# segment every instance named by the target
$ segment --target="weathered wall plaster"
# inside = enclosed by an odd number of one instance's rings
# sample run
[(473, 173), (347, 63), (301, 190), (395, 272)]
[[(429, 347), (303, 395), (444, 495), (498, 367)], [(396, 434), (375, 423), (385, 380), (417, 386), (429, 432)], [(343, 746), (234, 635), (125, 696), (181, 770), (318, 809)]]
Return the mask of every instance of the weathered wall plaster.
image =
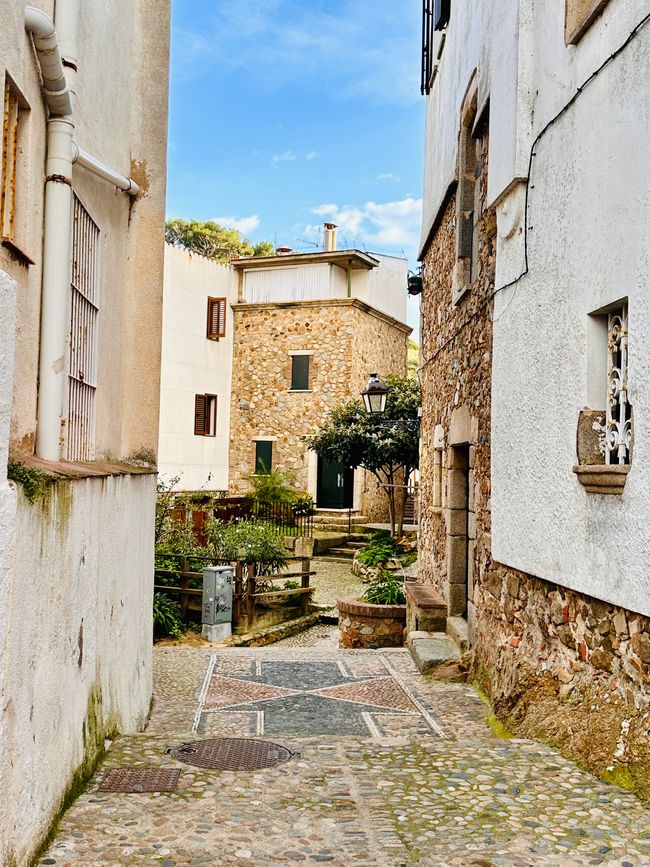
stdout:
[[(512, 567), (649, 616), (650, 610), (646, 571), (650, 546), (650, 441), (646, 419), (650, 398), (650, 350), (646, 339), (650, 326), (648, 279), (650, 257), (646, 237), (650, 222), (650, 181), (644, 168), (650, 101), (648, 91), (635, 85), (650, 74), (650, 27), (646, 27), (620, 57), (614, 60), (582, 94), (572, 108), (537, 144), (529, 197), (528, 276), (496, 297), (494, 334), (492, 514), (494, 559)], [(592, 366), (600, 356), (588, 353), (589, 314), (626, 296), (629, 300), (630, 326), (629, 395), (635, 412), (634, 457), (622, 497), (587, 494), (571, 470), (576, 461), (576, 429), (582, 408), (605, 409), (605, 391), (598, 406), (594, 405)], [(575, 54), (575, 49), (565, 49), (561, 20), (549, 31), (539, 18), (539, 101), (547, 115), (558, 78), (569, 90), (584, 73), (584, 57), (580, 68), (555, 67), (555, 53)], [(521, 266), (521, 235), (503, 238), (500, 232), (497, 265), (497, 286), (512, 278)], [(604, 25), (592, 28), (583, 39), (592, 69), (615, 46), (617, 37)], [(630, 6), (639, 11), (639, 4), (609, 3), (605, 15), (615, 10), (630, 23)]]
[(4, 601), (0, 614), (3, 654), (1, 753), (4, 816), (0, 828), (0, 862), (24, 864), (55, 816), (76, 770), (92, 764), (106, 737), (118, 731), (135, 732), (142, 728), (147, 718), (152, 688), (151, 623), (155, 475), (127, 475), (54, 482), (44, 500), (30, 504), (18, 487), (13, 543), (8, 546), (10, 562), (2, 584)]

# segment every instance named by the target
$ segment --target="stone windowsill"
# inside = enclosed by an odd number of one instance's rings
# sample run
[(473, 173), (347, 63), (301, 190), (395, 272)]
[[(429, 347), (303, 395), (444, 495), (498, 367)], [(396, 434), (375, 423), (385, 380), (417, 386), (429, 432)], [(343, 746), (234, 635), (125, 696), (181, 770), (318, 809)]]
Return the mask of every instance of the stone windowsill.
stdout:
[(588, 493), (611, 495), (622, 495), (631, 465), (577, 465), (573, 467), (573, 471), (576, 475), (580, 483)]
[(312, 393), (313, 389), (288, 389), (288, 393), (293, 394), (301, 394)]
[(469, 283), (466, 283), (457, 289), (454, 289), (452, 299), (452, 304), (455, 308), (469, 291), (470, 287)]

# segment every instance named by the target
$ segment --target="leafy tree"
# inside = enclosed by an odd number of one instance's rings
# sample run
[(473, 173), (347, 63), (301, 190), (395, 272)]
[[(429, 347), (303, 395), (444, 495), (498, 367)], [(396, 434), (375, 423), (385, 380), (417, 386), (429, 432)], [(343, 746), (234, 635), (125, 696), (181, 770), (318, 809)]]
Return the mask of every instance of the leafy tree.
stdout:
[(419, 464), (419, 429), (418, 412), (420, 404), (420, 389), (417, 379), (398, 376), (386, 376), (385, 382), (389, 389), (385, 413), (380, 419), (367, 413), (360, 399), (348, 400), (333, 410), (317, 434), (309, 438), (310, 447), (322, 457), (352, 467), (362, 467), (374, 475), (388, 496), (392, 535), (402, 536), (404, 512), (407, 495), (406, 483), (411, 473)]
[(253, 256), (257, 257), (260, 256), (273, 256), (277, 255), (273, 243), (267, 241), (263, 241), (258, 243), (253, 246)]
[(239, 256), (249, 256), (272, 255), (274, 251), (273, 245), (269, 242), (261, 242), (253, 246), (249, 240), (243, 237), (238, 230), (226, 228), (212, 221), (188, 221), (181, 219), (171, 219), (166, 222), (165, 237), (167, 242), (183, 249), (194, 252), (219, 262), (225, 263)]

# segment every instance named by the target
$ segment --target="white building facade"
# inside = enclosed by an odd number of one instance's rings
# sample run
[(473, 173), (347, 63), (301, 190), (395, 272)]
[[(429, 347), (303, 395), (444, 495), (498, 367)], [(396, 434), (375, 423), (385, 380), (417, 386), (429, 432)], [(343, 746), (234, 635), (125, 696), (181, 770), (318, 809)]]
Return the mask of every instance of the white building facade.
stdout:
[(234, 327), (232, 305), (237, 299), (237, 280), (233, 268), (167, 244), (165, 248), (165, 274), (163, 304), (163, 328), (159, 462), (160, 477), (168, 482), (178, 478), (176, 489), (191, 491), (226, 491), (228, 487), (228, 470)]
[(168, 73), (169, 3), (44, 0), (37, 9), (16, 1), (1, 4), (0, 67), (4, 130), (0, 176), (0, 328), (0, 692), (2, 696), (0, 719), (0, 864), (29, 864), (69, 793), (91, 772), (109, 737), (119, 731), (138, 731), (147, 720), (152, 692), (152, 634), (151, 615), (158, 418)]
[[(649, 406), (650, 253), (645, 238), (650, 222), (650, 180), (643, 161), (650, 113), (650, 90), (638, 84), (650, 74), (650, 7), (640, 0), (496, 0), (490, 4), (474, 2), (426, 3), (423, 86), (428, 99), (422, 258), (424, 262), (423, 382), (423, 438), (423, 505), (425, 541), (432, 552), (446, 531), (446, 555), (424, 554), (423, 577), (453, 597), (453, 583), (464, 583), (465, 603), (455, 613), (467, 617), (477, 663), (497, 705), (514, 706), (529, 675), (550, 675), (561, 699), (599, 689), (639, 709), (650, 703), (650, 594), (647, 587), (650, 487), (650, 451), (644, 422)], [(481, 352), (483, 390), (466, 391), (459, 373), (455, 400), (439, 406), (450, 364), (459, 371), (473, 352)], [(488, 275), (478, 303), (474, 270), (479, 254)], [(454, 327), (440, 338), (435, 332), (448, 316)], [(444, 253), (443, 228), (448, 229), (453, 249)], [(469, 484), (469, 495), (458, 491), (455, 476)]]

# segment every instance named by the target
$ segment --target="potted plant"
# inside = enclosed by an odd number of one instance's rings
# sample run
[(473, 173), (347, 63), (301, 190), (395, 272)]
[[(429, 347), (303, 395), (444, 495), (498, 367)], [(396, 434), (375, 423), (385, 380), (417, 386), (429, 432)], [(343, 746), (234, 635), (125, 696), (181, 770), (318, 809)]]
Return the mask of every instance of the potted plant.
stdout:
[(402, 647), (406, 618), (406, 601), (403, 577), (381, 570), (375, 579), (360, 599), (350, 597), (338, 599), (340, 643), (342, 647), (352, 648), (385, 647)]

